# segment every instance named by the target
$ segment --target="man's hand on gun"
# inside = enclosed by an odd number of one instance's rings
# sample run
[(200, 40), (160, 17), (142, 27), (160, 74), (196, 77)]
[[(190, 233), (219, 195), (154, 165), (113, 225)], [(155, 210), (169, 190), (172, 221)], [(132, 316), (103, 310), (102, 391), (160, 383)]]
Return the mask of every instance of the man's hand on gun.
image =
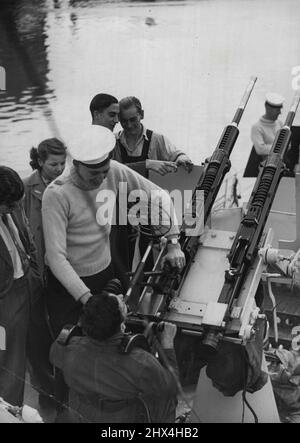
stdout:
[(162, 322), (162, 328), (158, 328), (158, 338), (162, 348), (167, 349), (173, 348), (174, 344), (174, 340), (177, 330), (177, 328), (175, 324), (170, 323), (166, 322)]
[(168, 245), (168, 250), (167, 254), (163, 257), (161, 264), (162, 268), (167, 264), (173, 268), (177, 268), (180, 272), (184, 267), (186, 262), (184, 253), (181, 249), (179, 244), (175, 245)]

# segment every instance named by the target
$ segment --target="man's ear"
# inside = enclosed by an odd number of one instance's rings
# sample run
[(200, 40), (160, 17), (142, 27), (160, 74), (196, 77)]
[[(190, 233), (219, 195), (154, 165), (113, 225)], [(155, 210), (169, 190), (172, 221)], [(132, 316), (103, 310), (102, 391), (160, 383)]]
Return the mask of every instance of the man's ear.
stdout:
[(140, 112), (141, 119), (144, 119), (144, 111), (142, 108)]
[(95, 110), (93, 114), (93, 120), (99, 119), (102, 113), (101, 111), (97, 110)]

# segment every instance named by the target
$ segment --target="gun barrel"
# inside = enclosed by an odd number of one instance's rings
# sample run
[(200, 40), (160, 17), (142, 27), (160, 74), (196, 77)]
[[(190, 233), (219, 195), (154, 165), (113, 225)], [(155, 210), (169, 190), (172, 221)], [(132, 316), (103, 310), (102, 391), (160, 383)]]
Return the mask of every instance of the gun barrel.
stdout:
[(286, 118), (286, 120), (284, 126), (284, 127), (287, 126), (290, 128), (292, 124), (297, 111), (298, 106), (300, 101), (300, 90), (297, 90), (295, 94), (291, 105), (290, 110)]
[(231, 166), (229, 158), (239, 134), (238, 124), (240, 121), (257, 79), (257, 77), (251, 77), (240, 104), (235, 114), (233, 122), (225, 127), (217, 146), (212, 155), (208, 163), (203, 176), (197, 186), (194, 194), (199, 190), (204, 192), (204, 222), (206, 223), (207, 220), (224, 178), (225, 174), (229, 171)]
[[(241, 118), (257, 79), (257, 77), (251, 77), (246, 89), (239, 107), (235, 115), (235, 121), (226, 126), (212, 155), (207, 164), (203, 175), (200, 179), (193, 194), (192, 201), (193, 207), (197, 206), (196, 203), (197, 195), (197, 191), (202, 191), (204, 198), (204, 206), (203, 217), (204, 223), (206, 223), (225, 176), (230, 169), (231, 165), (229, 158), (239, 134), (239, 130), (237, 125)], [(198, 248), (198, 242), (196, 237), (188, 236), (185, 231), (185, 223), (183, 223), (180, 238), (180, 243), (183, 251), (186, 257), (186, 266), (181, 274), (180, 285), (182, 284), (189, 270), (191, 264)], [(171, 291), (175, 284), (174, 280), (169, 285), (165, 284)]]
[(252, 76), (245, 91), (238, 108), (234, 116), (232, 123), (238, 125), (240, 121), (251, 94), (257, 80), (257, 76)]

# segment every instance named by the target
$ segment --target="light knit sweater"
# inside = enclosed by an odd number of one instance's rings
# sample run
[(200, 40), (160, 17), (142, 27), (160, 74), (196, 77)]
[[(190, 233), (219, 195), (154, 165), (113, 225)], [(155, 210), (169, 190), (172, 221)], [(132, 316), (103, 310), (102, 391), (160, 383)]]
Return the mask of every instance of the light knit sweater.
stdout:
[(269, 154), (274, 140), (276, 135), (277, 131), (282, 128), (283, 124), (282, 121), (278, 120), (272, 121), (265, 118), (261, 117), (258, 122), (253, 125), (251, 129), (251, 139), (258, 155), (262, 155), (265, 156)]
[[(65, 176), (61, 176), (48, 186), (44, 194), (42, 204), (42, 213), (46, 252), (46, 262), (55, 276), (76, 300), (80, 299), (89, 289), (80, 278), (97, 274), (106, 268), (111, 263), (111, 256), (109, 238), (111, 227), (110, 223), (100, 226), (100, 203), (96, 201), (97, 195), (99, 201), (99, 191), (111, 191), (116, 195), (119, 188), (119, 183), (123, 182), (127, 187), (128, 193), (134, 190), (144, 190), (149, 197), (152, 190), (161, 190), (157, 186), (131, 169), (111, 159), (111, 166), (107, 176), (99, 188), (92, 190), (83, 190), (80, 186), (74, 167), (72, 167), (69, 174)], [(168, 235), (179, 234), (178, 226), (173, 225)], [(164, 192), (165, 197), (170, 201), (169, 196)]]

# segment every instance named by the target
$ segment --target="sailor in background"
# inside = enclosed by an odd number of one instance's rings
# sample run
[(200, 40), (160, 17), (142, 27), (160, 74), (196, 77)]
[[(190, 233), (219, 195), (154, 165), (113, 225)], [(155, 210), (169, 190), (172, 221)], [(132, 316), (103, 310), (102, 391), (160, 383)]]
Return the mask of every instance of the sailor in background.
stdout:
[(265, 158), (269, 153), (276, 135), (277, 131), (281, 129), (283, 125), (282, 121), (278, 119), (281, 113), (283, 105), (284, 99), (281, 95), (274, 93), (269, 93), (266, 95), (265, 108), (265, 114), (252, 126), (251, 131), (251, 139), (255, 148), (257, 154)]
[(278, 119), (283, 107), (284, 97), (276, 93), (266, 93), (265, 108), (265, 114), (251, 127), (251, 138), (253, 145), (244, 173), (244, 177), (257, 177), (260, 163), (265, 160), (270, 151), (277, 132), (277, 131), (281, 129), (283, 125), (282, 121)]

